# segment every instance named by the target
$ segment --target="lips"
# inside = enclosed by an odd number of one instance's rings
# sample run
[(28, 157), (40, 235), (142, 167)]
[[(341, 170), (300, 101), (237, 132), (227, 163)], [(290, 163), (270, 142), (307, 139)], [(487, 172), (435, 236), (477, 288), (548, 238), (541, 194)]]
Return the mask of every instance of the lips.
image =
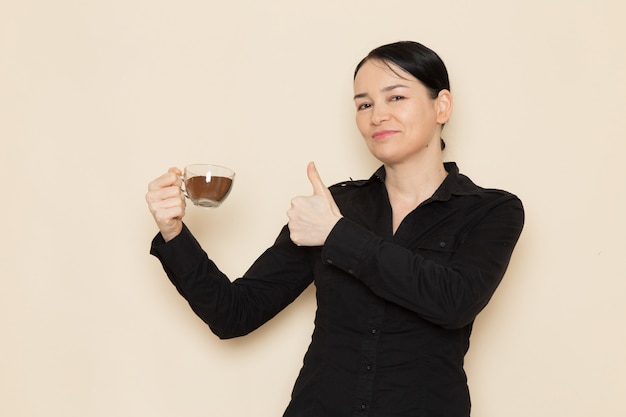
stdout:
[(371, 135), (372, 139), (377, 140), (381, 140), (386, 138), (398, 132), (394, 130), (381, 130), (383, 131), (379, 131), (375, 132)]

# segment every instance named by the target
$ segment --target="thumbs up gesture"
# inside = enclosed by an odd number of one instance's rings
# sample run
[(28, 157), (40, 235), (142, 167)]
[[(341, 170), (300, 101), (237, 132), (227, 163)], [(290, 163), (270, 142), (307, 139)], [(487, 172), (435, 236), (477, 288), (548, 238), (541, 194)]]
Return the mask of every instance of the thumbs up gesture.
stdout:
[(293, 198), (291, 202), (291, 208), (286, 212), (289, 219), (288, 224), (291, 240), (299, 246), (319, 246), (323, 245), (330, 232), (337, 222), (342, 216), (330, 192), (321, 179), (314, 163), (310, 162), (307, 167), (307, 175), (313, 188), (313, 194), (310, 196), (301, 196)]

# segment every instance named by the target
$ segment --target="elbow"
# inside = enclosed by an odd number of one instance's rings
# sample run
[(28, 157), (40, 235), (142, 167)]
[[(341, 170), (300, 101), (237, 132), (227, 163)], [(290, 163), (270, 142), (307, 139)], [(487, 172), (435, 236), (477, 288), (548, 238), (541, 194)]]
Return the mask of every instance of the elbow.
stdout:
[(431, 317), (429, 321), (438, 326), (444, 329), (449, 330), (455, 330), (460, 329), (468, 325), (473, 322), (475, 316), (469, 316), (466, 314), (455, 312), (448, 312), (445, 314), (441, 314), (436, 317)]
[(456, 317), (447, 317), (446, 319), (439, 322), (437, 324), (444, 329), (449, 330), (457, 330), (465, 327), (474, 322), (475, 316), (470, 317), (462, 316)]
[(233, 329), (227, 329), (209, 325), (209, 327), (213, 334), (217, 336), (221, 340), (226, 340), (235, 338), (246, 335), (249, 332), (239, 332)]
[(442, 314), (437, 317), (432, 321), (439, 326), (447, 330), (455, 330), (460, 329), (472, 324), (479, 313), (486, 305), (488, 301), (482, 300), (472, 303), (464, 303), (450, 306), (442, 310)]
[(475, 279), (464, 279), (465, 283), (475, 283), (472, 285), (466, 285), (458, 287), (453, 291), (446, 292), (439, 300), (439, 314), (437, 324), (443, 328), (449, 330), (454, 330), (462, 328), (472, 324), (479, 313), (483, 310), (490, 300), (497, 286), (498, 280), (495, 285), (490, 281), (477, 276)]

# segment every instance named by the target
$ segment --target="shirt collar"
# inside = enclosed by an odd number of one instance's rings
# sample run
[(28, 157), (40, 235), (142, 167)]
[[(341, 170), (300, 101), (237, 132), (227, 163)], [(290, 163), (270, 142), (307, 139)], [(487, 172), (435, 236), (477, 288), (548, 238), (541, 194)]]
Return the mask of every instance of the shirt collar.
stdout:
[[(452, 195), (480, 195), (482, 189), (474, 184), (469, 178), (459, 172), (459, 168), (455, 162), (445, 162), (444, 167), (448, 174), (442, 183), (433, 195), (432, 199), (442, 201), (448, 201)], [(364, 185), (376, 181), (385, 182), (386, 174), (384, 165), (375, 171), (375, 172)]]

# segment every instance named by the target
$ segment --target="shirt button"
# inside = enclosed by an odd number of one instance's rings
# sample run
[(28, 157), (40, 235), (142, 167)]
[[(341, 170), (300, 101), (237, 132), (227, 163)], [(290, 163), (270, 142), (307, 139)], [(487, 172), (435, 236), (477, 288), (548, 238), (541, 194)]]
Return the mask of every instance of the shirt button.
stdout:
[(439, 245), (442, 249), (443, 248), (446, 246), (446, 242), (443, 241), (439, 243)]
[(368, 365), (370, 364), (366, 365), (365, 369), (367, 370), (365, 371), (371, 371), (372, 367), (372, 365)]
[(376, 334), (377, 333), (377, 329), (371, 329), (371, 334)]
[(332, 259), (327, 259), (326, 261), (327, 263), (332, 265), (333, 263)]
[(362, 411), (363, 411), (367, 409), (367, 405), (366, 403), (362, 403), (360, 407)]

